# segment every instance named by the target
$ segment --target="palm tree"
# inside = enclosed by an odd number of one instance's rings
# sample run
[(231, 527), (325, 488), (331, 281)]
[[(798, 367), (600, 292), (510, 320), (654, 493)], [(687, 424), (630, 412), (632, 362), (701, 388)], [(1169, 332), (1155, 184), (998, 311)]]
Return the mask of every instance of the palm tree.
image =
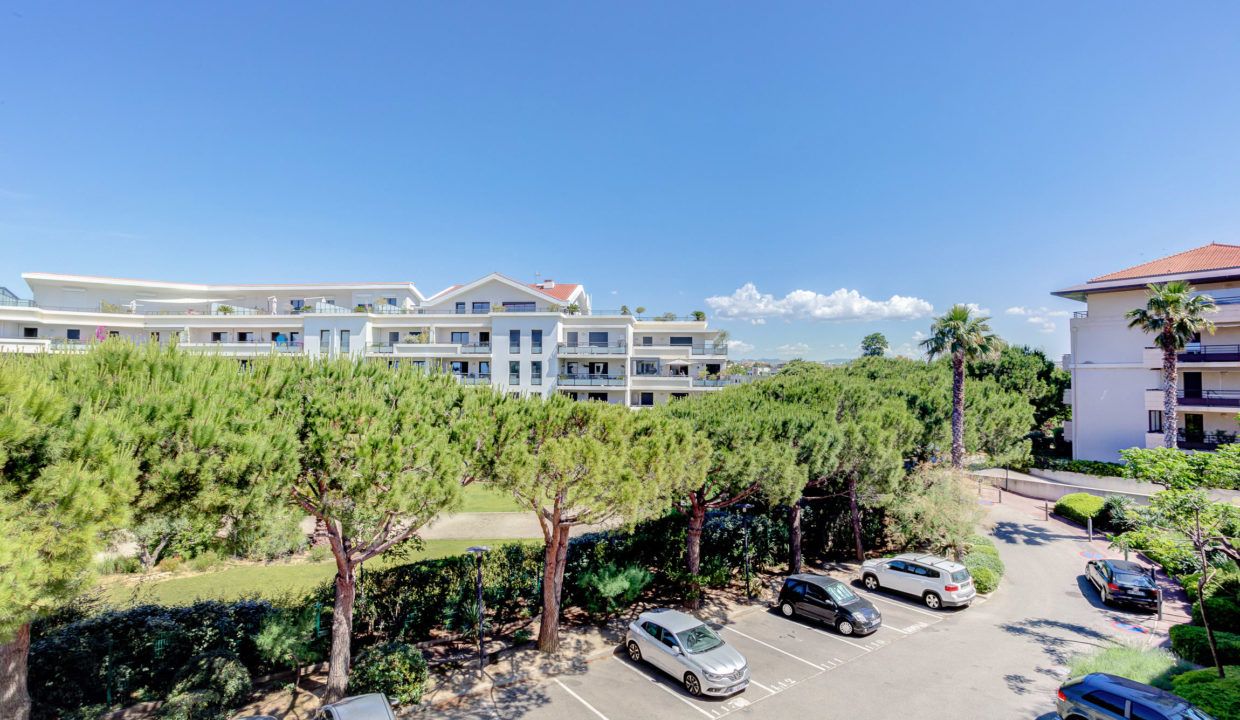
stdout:
[(990, 328), (986, 323), (990, 317), (974, 317), (968, 306), (956, 304), (944, 315), (933, 322), (930, 336), (919, 344), (925, 348), (930, 359), (947, 354), (951, 355), (953, 367), (952, 436), (951, 460), (954, 468), (962, 468), (964, 457), (964, 395), (965, 361), (978, 360), (991, 355), (999, 349), (1001, 342), (998, 337), (990, 333)]
[(1125, 316), (1129, 321), (1128, 328), (1138, 327), (1146, 333), (1155, 335), (1155, 343), (1163, 352), (1164, 417), (1163, 421), (1164, 447), (1177, 448), (1177, 353), (1202, 332), (1214, 333), (1215, 324), (1204, 315), (1217, 310), (1214, 300), (1208, 295), (1193, 295), (1194, 288), (1185, 279), (1159, 284), (1149, 284), (1146, 307), (1129, 310)]

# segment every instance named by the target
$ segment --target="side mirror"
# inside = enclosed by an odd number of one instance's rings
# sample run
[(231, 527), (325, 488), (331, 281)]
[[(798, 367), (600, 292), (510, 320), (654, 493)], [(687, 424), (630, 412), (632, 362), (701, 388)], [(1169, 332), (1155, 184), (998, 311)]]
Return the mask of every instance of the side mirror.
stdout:
[(683, 649), (678, 645), (674, 645), (673, 648), (674, 653), (678, 655), (683, 655), (684, 653)]

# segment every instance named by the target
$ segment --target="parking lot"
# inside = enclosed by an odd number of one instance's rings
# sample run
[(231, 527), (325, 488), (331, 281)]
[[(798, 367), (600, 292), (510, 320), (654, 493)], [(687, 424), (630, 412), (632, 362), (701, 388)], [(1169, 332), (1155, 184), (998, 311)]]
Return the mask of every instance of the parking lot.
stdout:
[(1167, 624), (1150, 614), (1103, 606), (1082, 573), (1089, 552), (1098, 552), (1067, 526), (1005, 506), (992, 508), (993, 534), (1009, 570), (1001, 591), (990, 598), (980, 597), (967, 609), (932, 611), (911, 598), (867, 591), (855, 582), (850, 586), (883, 613), (883, 627), (867, 637), (844, 637), (827, 628), (780, 616), (773, 608), (759, 607), (717, 627), (720, 636), (746, 657), (753, 677), (747, 691), (727, 699), (693, 698), (673, 678), (647, 664), (634, 664), (622, 652), (558, 675), (504, 687), (435, 711), (436, 717), (473, 720), (523, 718), (625, 720), (641, 718), (853, 718), (857, 717), (898, 718), (908, 710), (921, 719), (973, 717), (1053, 718), (1052, 701), (1069, 656), (1111, 642), (1156, 643)]

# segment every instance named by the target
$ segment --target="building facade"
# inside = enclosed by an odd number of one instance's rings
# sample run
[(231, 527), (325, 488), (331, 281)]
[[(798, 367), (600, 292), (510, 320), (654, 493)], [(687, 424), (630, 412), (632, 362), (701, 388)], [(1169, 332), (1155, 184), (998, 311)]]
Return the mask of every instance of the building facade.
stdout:
[(1162, 351), (1154, 346), (1153, 337), (1129, 326), (1124, 314), (1147, 303), (1147, 284), (1179, 280), (1189, 280), (1197, 293), (1211, 296), (1219, 309), (1209, 317), (1216, 325), (1216, 333), (1196, 339), (1179, 354), (1177, 384), (1179, 446), (1186, 450), (1210, 450), (1237, 438), (1240, 407), (1240, 246), (1212, 244), (1092, 279), (1087, 283), (1058, 291), (1052, 294), (1086, 303), (1087, 309), (1075, 313), (1071, 321), (1071, 354), (1064, 357), (1063, 365), (1073, 378), (1064, 400), (1072, 406), (1072, 419), (1064, 429), (1076, 459), (1118, 461), (1120, 449), (1163, 446)]
[(578, 284), (522, 283), (497, 273), (426, 297), (411, 283), (256, 285), (206, 285), (25, 272), (33, 299), (22, 299), (7, 291), (0, 292), (0, 350), (12, 352), (74, 352), (106, 337), (122, 337), (137, 343), (175, 343), (183, 349), (247, 358), (273, 354), (358, 358), (449, 372), (468, 384), (488, 385), (519, 395), (561, 393), (582, 401), (591, 400), (641, 407), (696, 393), (717, 390), (734, 381), (723, 374), (727, 364), (727, 346), (702, 316), (645, 318), (619, 312), (593, 312), (589, 295)]

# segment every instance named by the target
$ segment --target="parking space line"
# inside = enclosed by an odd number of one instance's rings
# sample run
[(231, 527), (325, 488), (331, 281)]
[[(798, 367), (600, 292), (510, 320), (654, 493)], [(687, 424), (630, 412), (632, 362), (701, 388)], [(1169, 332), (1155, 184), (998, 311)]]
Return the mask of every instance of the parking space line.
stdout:
[(600, 712), (589, 703), (559, 680), (558, 678), (553, 678), (554, 682), (567, 692), (589, 710), (602, 720), (608, 720), (608, 718)]
[(871, 652), (871, 649), (843, 638), (839, 636), (811, 626), (807, 624), (803, 624), (802, 626), (810, 630), (820, 634), (840, 641), (867, 652)]
[(752, 679), (752, 676), (749, 683), (760, 688), (772, 695), (776, 693), (776, 691)]
[(716, 716), (683, 697), (676, 691), (670, 688), (658, 680), (647, 675), (624, 660), (617, 658), (612, 658), (617, 662), (648, 681), (695, 710), (711, 718), (715, 718)]
[(912, 611), (929, 617), (933, 617), (940, 620), (943, 616), (939, 615), (913, 607), (906, 603), (892, 600), (872, 592), (867, 592), (866, 596), (873, 599), (879, 600), (885, 603)]
[(884, 624), (880, 627), (884, 628), (894, 630), (902, 634), (911, 634), (911, 632), (907, 630), (888, 624)]
[(769, 648), (819, 670), (824, 670), (821, 666), (760, 640), (733, 628), (725, 625), (723, 628), (764, 646)]

